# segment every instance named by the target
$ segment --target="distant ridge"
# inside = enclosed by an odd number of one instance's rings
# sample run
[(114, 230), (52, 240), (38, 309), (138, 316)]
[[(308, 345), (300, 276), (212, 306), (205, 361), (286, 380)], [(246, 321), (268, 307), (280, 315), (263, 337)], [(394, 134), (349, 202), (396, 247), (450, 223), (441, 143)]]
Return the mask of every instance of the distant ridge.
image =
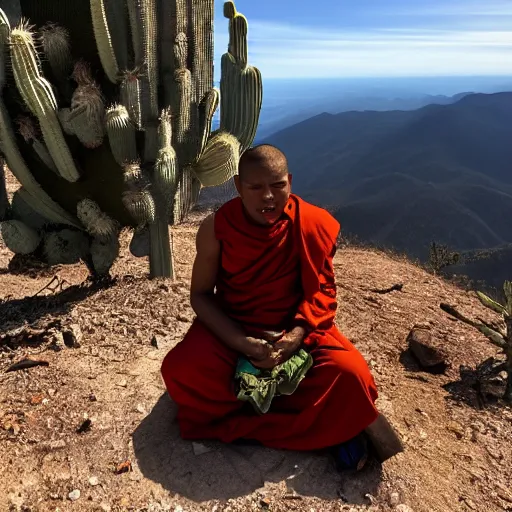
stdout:
[(431, 104), (411, 111), (353, 111), (336, 114), (321, 113), (287, 128), (261, 141), (274, 144), (286, 153), (294, 181), (294, 191), (316, 204), (329, 207), (342, 224), (344, 233), (368, 243), (391, 248), (423, 260), (427, 259), (430, 242), (435, 240), (457, 250), (491, 249), (512, 242), (512, 91), (489, 94), (459, 94), (456, 101), (447, 105)]

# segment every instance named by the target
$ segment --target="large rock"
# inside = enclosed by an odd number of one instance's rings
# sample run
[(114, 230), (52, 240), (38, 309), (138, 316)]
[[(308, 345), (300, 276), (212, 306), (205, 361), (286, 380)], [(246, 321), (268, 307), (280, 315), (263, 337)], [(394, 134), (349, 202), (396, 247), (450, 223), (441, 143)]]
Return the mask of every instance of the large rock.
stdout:
[(414, 355), (422, 369), (434, 374), (441, 374), (445, 372), (448, 366), (447, 358), (447, 354), (439, 341), (435, 339), (431, 330), (421, 327), (414, 327), (410, 332), (407, 339), (410, 352)]

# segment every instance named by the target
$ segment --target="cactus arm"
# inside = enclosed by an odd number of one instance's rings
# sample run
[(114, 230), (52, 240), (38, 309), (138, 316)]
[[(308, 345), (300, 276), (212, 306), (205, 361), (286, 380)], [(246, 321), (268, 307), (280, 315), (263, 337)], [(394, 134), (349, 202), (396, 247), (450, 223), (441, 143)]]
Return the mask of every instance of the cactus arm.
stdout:
[(175, 279), (175, 273), (172, 255), (171, 240), (169, 234), (169, 228), (167, 218), (162, 219), (160, 218), (150, 224), (150, 253), (149, 257), (150, 263), (150, 278), (163, 277)]
[(192, 15), (192, 29), (194, 36), (194, 43), (192, 51), (192, 64), (191, 68), (194, 79), (195, 97), (195, 103), (198, 104), (208, 90), (212, 87), (213, 81), (213, 40), (214, 0), (204, 0), (198, 5), (193, 4), (191, 11)]
[(77, 216), (85, 227), (88, 233), (95, 237), (99, 237), (108, 238), (117, 233), (118, 229), (117, 223), (101, 210), (98, 204), (92, 200), (87, 198), (78, 202), (77, 207)]
[(214, 135), (208, 142), (199, 160), (193, 166), (193, 170), (201, 185), (207, 187), (220, 185), (230, 179), (237, 173), (240, 156), (240, 144), (237, 138), (233, 135), (227, 133), (219, 132)]
[(56, 111), (57, 105), (49, 84), (39, 72), (31, 33), (22, 28), (13, 30), (11, 34), (11, 60), (17, 87), (24, 100), (39, 120), (40, 125), (44, 140), (61, 176), (71, 182), (78, 180), (79, 174), (67, 145), (64, 139)]
[(141, 26), (139, 22), (140, 14), (139, 0), (126, 0), (126, 2), (129, 18), (132, 43), (135, 61), (135, 66), (142, 66), (144, 58), (144, 49), (143, 34)]
[(122, 201), (126, 209), (134, 220), (139, 228), (154, 221), (156, 212), (155, 203), (154, 199), (149, 190), (149, 184), (142, 173), (138, 163), (131, 163), (124, 166), (124, 173), (123, 177), (124, 183), (124, 189), (122, 197)]
[(246, 18), (241, 14), (237, 12), (233, 2), (226, 2), (224, 8), (224, 15), (230, 20), (229, 25), (230, 34), (228, 52), (222, 56), (221, 65), (221, 109), (220, 113), (221, 121), (220, 127), (222, 131), (227, 131), (237, 137), (241, 144), (241, 152), (245, 151), (252, 143), (256, 134), (262, 102), (263, 89), (261, 74), (258, 68), (247, 64), (247, 35), (248, 27)]
[(6, 108), (0, 96), (0, 148), (5, 157), (10, 170), (31, 196), (34, 200), (33, 206), (40, 214), (57, 223), (67, 224), (76, 227), (80, 227), (78, 220), (66, 211), (54, 201), (50, 197), (39, 185), (28, 168), (18, 148), (10, 120), (8, 117)]
[(137, 158), (135, 127), (131, 120), (127, 110), (124, 106), (119, 104), (111, 107), (107, 110), (106, 119), (106, 128), (112, 153), (117, 163), (121, 166), (127, 163), (134, 162)]
[(89, 243), (87, 235), (85, 233), (68, 229), (63, 229), (58, 231), (53, 231), (46, 233), (43, 243), (43, 253), (47, 261), (50, 265), (67, 264), (73, 264), (78, 263), (80, 259), (85, 257), (89, 248)]
[(41, 38), (44, 54), (48, 60), (53, 73), (56, 79), (60, 81), (66, 81), (72, 71), (73, 63), (70, 48), (69, 33), (65, 28), (52, 23), (49, 23), (41, 28)]
[(51, 221), (47, 218), (39, 213), (37, 206), (37, 200), (27, 192), (27, 190), (22, 186), (14, 192), (11, 203), (11, 218), (17, 220), (21, 221), (33, 229), (38, 230), (38, 231), (44, 229), (46, 225), (51, 224)]
[(7, 50), (6, 50), (7, 44), (9, 40), (10, 34), (10, 27), (9, 20), (4, 11), (0, 8), (0, 91), (5, 84), (6, 76)]
[(140, 82), (136, 72), (126, 72), (122, 80), (120, 86), (120, 96), (121, 102), (127, 109), (132, 121), (138, 129), (142, 129), (141, 99)]
[(180, 173), (176, 190), (174, 197), (173, 205), (172, 220), (174, 224), (181, 223), (184, 219), (186, 215), (190, 210), (192, 204), (193, 180), (195, 176), (190, 166), (185, 166)]
[(486, 325), (481, 323), (478, 323), (466, 317), (460, 313), (454, 308), (446, 304), (442, 303), (440, 306), (442, 310), (458, 320), (471, 326), (475, 328), (480, 332), (486, 336), (494, 345), (502, 349), (506, 348), (506, 341), (500, 333)]
[[(512, 317), (512, 282), (510, 281), (505, 281), (503, 286), (506, 302), (506, 310), (507, 312), (509, 317)], [(512, 335), (512, 331), (511, 329), (511, 333)]]
[(127, 8), (124, 0), (105, 0), (105, 9), (107, 21), (107, 25), (109, 29), (114, 53), (119, 70), (126, 70), (129, 66), (129, 50), (131, 46), (129, 43), (129, 32), (127, 12)]
[(108, 275), (111, 267), (119, 255), (120, 243), (115, 233), (107, 237), (94, 237), (91, 243), (90, 250), (94, 269), (99, 276), (103, 276)]
[(220, 97), (220, 93), (218, 89), (212, 88), (205, 93), (198, 107), (199, 113), (199, 125), (200, 129), (199, 133), (200, 139), (200, 146), (198, 156), (199, 158), (204, 150), (210, 136), (213, 118), (216, 111), (219, 105)]
[(158, 32), (160, 51), (160, 74), (162, 86), (163, 100), (163, 105), (171, 105), (173, 92), (173, 79), (175, 67), (174, 60), (174, 44), (176, 33), (176, 1), (160, 0), (159, 9), (159, 14), (160, 22)]
[(105, 0), (90, 0), (90, 7), (95, 39), (102, 66), (108, 79), (113, 83), (117, 83), (119, 71), (117, 60), (115, 55), (108, 23), (105, 5)]
[(30, 254), (37, 248), (41, 240), (39, 233), (22, 222), (18, 220), (2, 221), (0, 231), (7, 248), (16, 254)]
[(9, 204), (7, 194), (5, 176), (5, 164), (3, 159), (0, 155), (0, 222), (6, 219), (7, 213), (9, 209)]
[(172, 124), (170, 110), (164, 110), (161, 116), (158, 131), (158, 138), (160, 149), (154, 166), (153, 179), (153, 194), (155, 198), (156, 214), (154, 221), (149, 226), (149, 242), (150, 277), (166, 277), (174, 279), (175, 275), (172, 251), (170, 247), (172, 240), (169, 233), (168, 220), (171, 213), (171, 208), (178, 183), (178, 170), (175, 151), (172, 145)]
[(477, 291), (476, 294), (481, 303), (495, 312), (502, 315), (507, 316), (507, 312), (506, 308), (486, 295), (479, 291)]
[(148, 120), (156, 122), (158, 118), (158, 58), (156, 40), (157, 42), (157, 21), (156, 0), (141, 0), (142, 12), (144, 47), (145, 69), (147, 76), (148, 90), (149, 94), (148, 105), (149, 110), (148, 115)]

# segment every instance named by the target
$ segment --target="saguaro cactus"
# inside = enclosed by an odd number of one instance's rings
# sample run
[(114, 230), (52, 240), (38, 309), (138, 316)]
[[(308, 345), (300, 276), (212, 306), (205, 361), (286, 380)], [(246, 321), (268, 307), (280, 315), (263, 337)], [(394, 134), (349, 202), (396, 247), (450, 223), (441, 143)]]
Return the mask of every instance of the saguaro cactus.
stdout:
[[(260, 71), (247, 63), (247, 21), (230, 0), (224, 4), (224, 14), (229, 20), (229, 46), (222, 58), (220, 90), (213, 86), (213, 0), (91, 0), (84, 2), (63, 3), (57, 0), (10, 0), (15, 6), (0, 12), (0, 153), (22, 186), (5, 214), (2, 232), (9, 248), (15, 252), (31, 252), (52, 263), (70, 263), (81, 257), (98, 276), (108, 273), (119, 248), (118, 235), (125, 226), (135, 231), (131, 246), (136, 257), (149, 255), (150, 276), (174, 277), (169, 226), (182, 221), (198, 199), (201, 188), (224, 184), (235, 174), (241, 154), (253, 143), (262, 102), (262, 83)], [(220, 128), (212, 133), (212, 118), (220, 105)]]
[(501, 329), (490, 325), (481, 320), (478, 322), (471, 320), (460, 313), (454, 308), (446, 304), (441, 304), (441, 308), (456, 319), (474, 327), (487, 337), (493, 344), (503, 350), (506, 356), (507, 380), (505, 395), (505, 400), (512, 404), (512, 282), (506, 280), (504, 284), (505, 304), (500, 304), (481, 292), (476, 292), (481, 303), (501, 316), (504, 322), (505, 328)]

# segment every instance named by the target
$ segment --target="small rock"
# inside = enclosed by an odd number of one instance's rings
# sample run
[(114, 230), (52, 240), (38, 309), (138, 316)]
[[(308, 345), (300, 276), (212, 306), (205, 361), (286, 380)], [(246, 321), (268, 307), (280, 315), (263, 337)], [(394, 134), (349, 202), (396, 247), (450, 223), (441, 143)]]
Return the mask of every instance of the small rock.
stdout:
[(64, 340), (65, 345), (70, 348), (79, 348), (81, 344), (82, 338), (82, 332), (78, 324), (72, 324), (63, 330), (62, 333)]
[(392, 507), (395, 507), (400, 504), (400, 497), (398, 493), (396, 492), (392, 492), (390, 495), (389, 502)]
[(41, 446), (51, 450), (55, 450), (60, 449), (66, 447), (66, 443), (65, 440), (61, 439), (61, 440), (50, 441), (46, 441), (40, 444), (43, 445)]
[(403, 504), (399, 504), (396, 508), (395, 510), (398, 512), (413, 512), (413, 510), (407, 505)]
[(58, 351), (64, 349), (66, 345), (65, 344), (63, 333), (59, 331), (54, 331), (52, 330), (50, 339), (51, 341), (51, 348)]
[(92, 392), (89, 396), (89, 401), (94, 402), (98, 401), (97, 400), (97, 398), (95, 394), (93, 393)]
[(91, 486), (97, 486), (99, 484), (99, 480), (98, 477), (94, 476), (91, 476), (88, 481)]
[(440, 374), (445, 372), (448, 366), (446, 353), (440, 345), (434, 338), (430, 330), (417, 328), (413, 328), (408, 335), (407, 340), (411, 353), (415, 356), (422, 368), (430, 373), (436, 374)]
[(142, 414), (146, 414), (146, 412), (147, 412), (142, 404), (138, 404), (136, 408), (137, 411)]
[(184, 323), (188, 323), (190, 320), (189, 318), (184, 315), (180, 314), (178, 314), (176, 318), (177, 318), (177, 320)]
[(453, 433), (454, 433), (458, 440), (463, 439), (464, 435), (464, 430), (462, 426), (458, 423), (453, 421), (446, 426), (447, 430)]
[(154, 334), (151, 340), (151, 345), (156, 348), (159, 349), (162, 345), (163, 340), (161, 336)]
[(182, 506), (178, 505), (177, 504), (174, 510), (174, 512), (183, 512), (183, 510)]
[(211, 452), (213, 450), (201, 443), (199, 443), (193, 442), (192, 445), (194, 454), (197, 456), (207, 453)]
[(118, 384), (118, 386), (126, 388), (127, 387), (127, 383), (126, 379), (121, 380)]
[(75, 501), (79, 499), (81, 494), (80, 491), (81, 490), (75, 489), (68, 494), (68, 497), (71, 501)]
[(108, 504), (104, 502), (103, 501), (100, 505), (101, 510), (104, 512), (111, 512), (111, 506)]
[(419, 438), (422, 440), (423, 440), (427, 439), (428, 435), (424, 430), (420, 430), (419, 434)]

